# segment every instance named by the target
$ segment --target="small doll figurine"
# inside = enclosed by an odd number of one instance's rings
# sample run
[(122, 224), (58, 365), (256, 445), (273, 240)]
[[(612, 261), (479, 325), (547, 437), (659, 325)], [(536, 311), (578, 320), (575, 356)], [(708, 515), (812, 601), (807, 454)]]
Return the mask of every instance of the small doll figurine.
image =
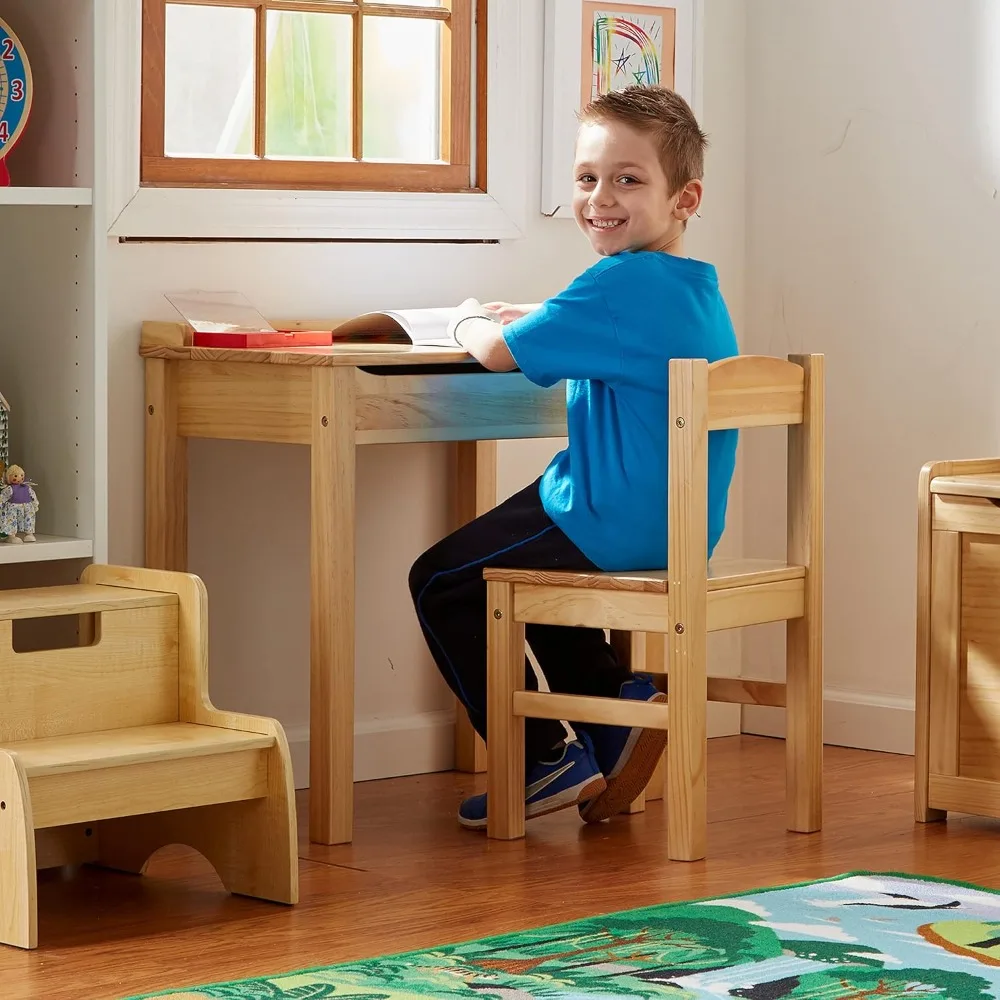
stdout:
[(40, 505), (32, 483), (25, 481), (24, 469), (17, 465), (10, 465), (6, 470), (0, 490), (0, 532), (8, 536), (6, 540), (11, 543), (34, 542), (35, 516)]

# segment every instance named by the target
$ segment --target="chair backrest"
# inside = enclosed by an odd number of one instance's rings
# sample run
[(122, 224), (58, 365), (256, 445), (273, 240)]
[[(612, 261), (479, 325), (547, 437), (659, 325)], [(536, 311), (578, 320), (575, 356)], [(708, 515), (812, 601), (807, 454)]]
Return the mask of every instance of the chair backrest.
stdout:
[(703, 600), (708, 569), (707, 482), (708, 434), (715, 430), (783, 425), (788, 426), (787, 491), (787, 559), (790, 564), (809, 566), (820, 564), (823, 524), (824, 414), (824, 357), (820, 355), (790, 355), (788, 359), (766, 356), (742, 355), (710, 364), (703, 359), (675, 359), (669, 365), (668, 570), (671, 589), (679, 599), (682, 588), (691, 600)]

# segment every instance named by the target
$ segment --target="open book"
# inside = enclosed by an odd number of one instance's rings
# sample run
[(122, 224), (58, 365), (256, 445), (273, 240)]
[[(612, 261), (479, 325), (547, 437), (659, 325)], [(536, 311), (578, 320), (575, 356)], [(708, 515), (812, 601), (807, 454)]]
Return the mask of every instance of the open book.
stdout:
[(453, 307), (441, 308), (423, 308), (403, 310), (389, 310), (366, 313), (346, 321), (334, 329), (334, 341), (349, 340), (368, 340), (380, 343), (392, 343), (411, 344), (419, 346), (454, 348), (460, 351), (464, 349), (448, 334), (448, 326), (454, 312)]

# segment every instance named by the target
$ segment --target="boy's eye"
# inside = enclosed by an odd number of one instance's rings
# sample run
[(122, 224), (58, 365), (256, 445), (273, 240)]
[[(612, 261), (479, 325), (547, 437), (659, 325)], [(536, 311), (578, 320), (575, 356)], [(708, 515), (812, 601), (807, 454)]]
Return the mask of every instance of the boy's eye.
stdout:
[(639, 183), (637, 178), (633, 176), (629, 175), (624, 175), (619, 178), (620, 182), (627, 185), (631, 185)]
[(579, 183), (595, 183), (596, 179), (593, 175), (589, 174), (580, 174), (577, 179)]

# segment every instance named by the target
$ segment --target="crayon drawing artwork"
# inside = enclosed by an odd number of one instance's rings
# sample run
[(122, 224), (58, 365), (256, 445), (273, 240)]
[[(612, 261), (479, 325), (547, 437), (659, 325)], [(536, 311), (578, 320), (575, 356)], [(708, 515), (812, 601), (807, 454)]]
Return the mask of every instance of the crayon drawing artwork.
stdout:
[(584, 2), (583, 17), (581, 72), (581, 107), (602, 94), (622, 90), (629, 86), (656, 84), (673, 88), (675, 71), (676, 7)]
[(701, 0), (545, 0), (541, 212), (548, 218), (572, 219), (573, 161), (580, 110), (597, 97), (635, 85), (655, 85), (668, 87), (687, 99), (698, 116), (700, 111), (697, 81), (700, 59)]

